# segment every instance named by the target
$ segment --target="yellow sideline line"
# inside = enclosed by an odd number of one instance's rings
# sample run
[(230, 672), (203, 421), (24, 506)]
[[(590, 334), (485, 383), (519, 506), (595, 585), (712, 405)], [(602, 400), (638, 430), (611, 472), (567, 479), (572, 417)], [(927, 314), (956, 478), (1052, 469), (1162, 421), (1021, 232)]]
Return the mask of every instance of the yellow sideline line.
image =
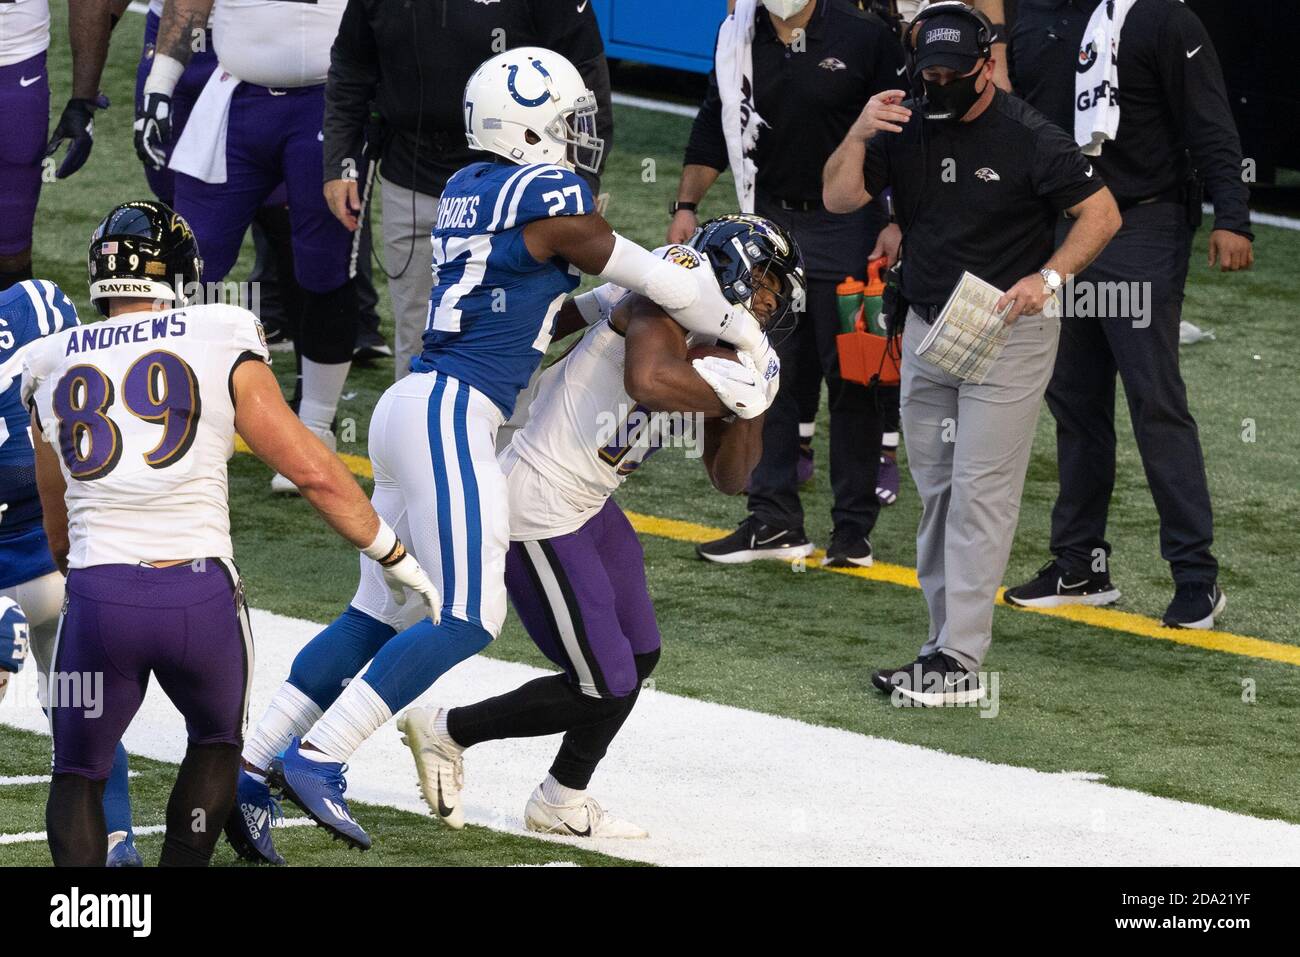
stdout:
[[(1071, 621), (1086, 625), (1234, 655), (1268, 660), (1300, 666), (1300, 646), (1215, 630), (1167, 628), (1159, 620), (1134, 613), (1111, 609), (1077, 605), (1043, 609), (1017, 608), (1002, 603), (1003, 588), (998, 591), (998, 602), (1013, 610)], [(627, 512), (628, 517), (635, 530), (642, 534), (695, 544), (727, 535), (729, 530), (633, 512)], [(818, 550), (807, 561), (807, 568), (910, 588), (919, 589), (915, 568), (877, 561), (869, 568), (824, 568), (819, 564), (824, 552)], [(365, 456), (339, 453), (339, 457), (354, 475), (368, 479), (373, 478), (370, 462)], [(237, 452), (251, 452), (242, 439), (236, 438)]]

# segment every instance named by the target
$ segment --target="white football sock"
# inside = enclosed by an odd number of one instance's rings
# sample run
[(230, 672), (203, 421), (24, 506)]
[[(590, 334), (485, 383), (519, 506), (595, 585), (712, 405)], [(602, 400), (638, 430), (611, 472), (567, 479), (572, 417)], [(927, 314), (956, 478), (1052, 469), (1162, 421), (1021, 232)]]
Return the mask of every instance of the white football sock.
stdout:
[(320, 431), (329, 431), (337, 411), (340, 398), (350, 370), (351, 362), (332, 364), (318, 363), (304, 357), (302, 361), (302, 394), (299, 406), (299, 417), (307, 427)]
[(900, 440), (900, 433), (895, 431), (883, 433), (882, 438), (882, 447), (886, 449), (895, 450), (898, 448)]
[(586, 797), (586, 790), (569, 788), (559, 783), (552, 775), (548, 775), (541, 785), (543, 797), (550, 804), (560, 806), (580, 803)]
[(435, 735), (439, 737), (444, 745), (448, 745), (459, 752), (463, 752), (464, 748), (455, 742), (455, 741), (449, 733), (447, 727), (447, 717), (450, 709), (440, 709), (436, 714), (433, 724), (433, 730)]
[(242, 755), (244, 760), (264, 771), (269, 768), (271, 760), (283, 751), (293, 737), (303, 735), (321, 716), (321, 709), (302, 691), (286, 681), (274, 694), (265, 712), (246, 741)]
[(810, 440), (815, 434), (816, 426), (816, 422), (799, 423), (799, 435), (801, 440)]
[(346, 762), (354, 751), (376, 730), (392, 717), (392, 712), (379, 694), (359, 676), (349, 682), (342, 693), (312, 728), (305, 740), (335, 761)]

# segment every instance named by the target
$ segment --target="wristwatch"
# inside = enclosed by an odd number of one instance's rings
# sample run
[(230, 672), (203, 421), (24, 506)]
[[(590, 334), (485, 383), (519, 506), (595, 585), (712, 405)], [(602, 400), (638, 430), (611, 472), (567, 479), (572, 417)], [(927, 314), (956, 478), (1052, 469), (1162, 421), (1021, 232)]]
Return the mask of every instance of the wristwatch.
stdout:
[(696, 212), (698, 208), (698, 203), (694, 202), (678, 201), (674, 201), (670, 203), (669, 211), (670, 216), (674, 216), (677, 212), (682, 210)]
[(1061, 288), (1063, 284), (1061, 276), (1055, 269), (1045, 268), (1039, 272), (1048, 289), (1050, 295), (1055, 295)]

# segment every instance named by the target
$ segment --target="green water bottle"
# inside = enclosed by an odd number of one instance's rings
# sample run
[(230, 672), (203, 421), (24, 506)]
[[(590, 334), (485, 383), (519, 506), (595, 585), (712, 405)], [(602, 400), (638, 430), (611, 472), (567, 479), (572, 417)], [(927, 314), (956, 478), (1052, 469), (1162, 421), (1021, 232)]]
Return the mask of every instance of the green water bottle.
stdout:
[(851, 277), (846, 277), (844, 281), (838, 284), (836, 288), (838, 314), (841, 333), (855, 332), (864, 303), (864, 292), (865, 286), (862, 281)]

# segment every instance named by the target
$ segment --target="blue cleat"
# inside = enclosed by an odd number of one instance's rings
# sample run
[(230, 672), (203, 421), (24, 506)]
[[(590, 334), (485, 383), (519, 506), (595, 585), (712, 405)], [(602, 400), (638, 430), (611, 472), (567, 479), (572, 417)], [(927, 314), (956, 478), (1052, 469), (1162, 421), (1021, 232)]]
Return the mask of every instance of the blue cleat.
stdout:
[(236, 803), (224, 828), (226, 838), (241, 859), (252, 862), (283, 865), (286, 861), (275, 849), (271, 832), (272, 827), (283, 822), (283, 814), (267, 783), (259, 780), (242, 768), (238, 780)]
[(106, 860), (106, 867), (114, 868), (143, 867), (143, 861), (133, 842), (132, 836), (128, 832), (122, 831), (117, 831), (108, 835), (108, 841), (109, 847)]
[(352, 816), (344, 796), (347, 785), (344, 776), (346, 765), (330, 761), (320, 762), (304, 756), (301, 750), (301, 740), (295, 737), (280, 758), (273, 760), (268, 777), (268, 783), (280, 790), (306, 813), (314, 822), (350, 846), (363, 850), (370, 849), (371, 838)]

